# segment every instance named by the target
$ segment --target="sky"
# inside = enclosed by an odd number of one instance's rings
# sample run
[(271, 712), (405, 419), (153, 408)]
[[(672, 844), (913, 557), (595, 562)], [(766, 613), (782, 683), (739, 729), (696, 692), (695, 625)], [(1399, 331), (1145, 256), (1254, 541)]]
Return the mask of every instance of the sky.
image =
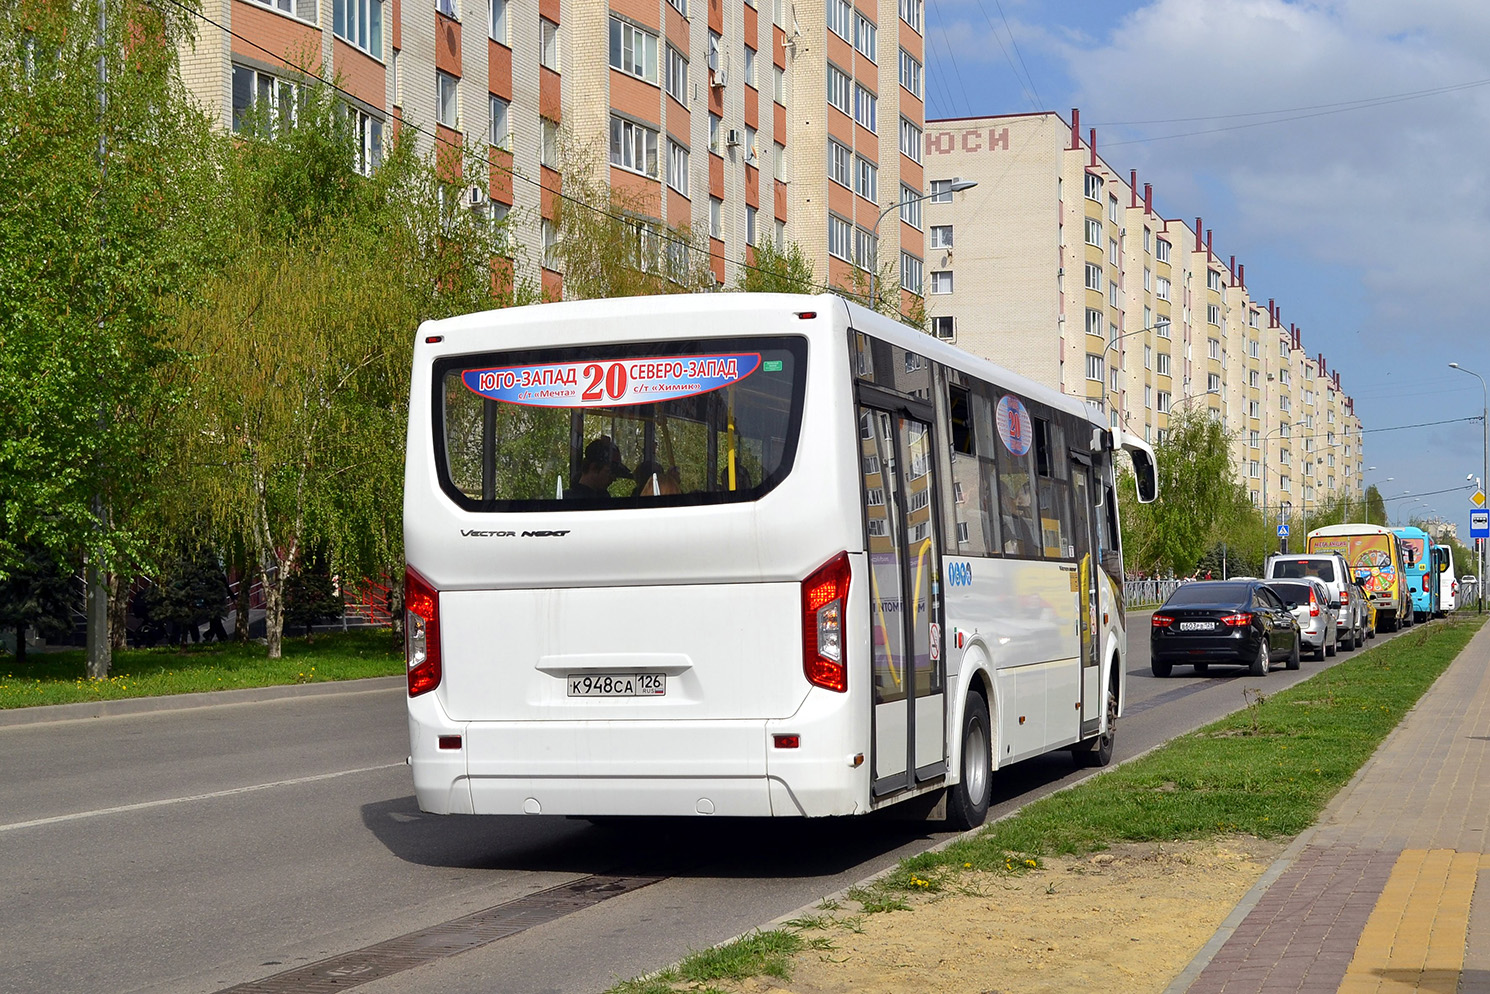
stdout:
[[(1323, 353), (1366, 427), (1366, 482), (1377, 484), (1392, 515), (1438, 517), (1458, 523), (1461, 540), (1469, 540), (1467, 475), (1483, 476), (1485, 391), (1480, 380), (1447, 364), (1454, 361), (1490, 380), (1490, 35), (1490, 2), (1466, 0), (926, 0), (927, 119), (1056, 110), (1065, 120), (1079, 106), (1083, 131), (1096, 127), (1098, 152), (1120, 175), (1137, 168), (1141, 183), (1153, 183), (1156, 212), (1214, 229), (1217, 254), (1243, 263), (1252, 300), (1277, 299), (1285, 322), (1300, 325), (1306, 354)], [(1475, 420), (1390, 431), (1384, 429), (1461, 418)]]

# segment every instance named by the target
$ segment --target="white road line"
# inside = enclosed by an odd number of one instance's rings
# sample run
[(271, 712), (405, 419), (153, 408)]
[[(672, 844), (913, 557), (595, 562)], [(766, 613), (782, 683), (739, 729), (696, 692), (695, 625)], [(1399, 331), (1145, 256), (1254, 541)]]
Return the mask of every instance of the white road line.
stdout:
[(391, 769), (406, 766), (405, 762), (400, 762), (246, 786), (189, 796), (162, 799), (8, 824), (0, 824), (0, 832), (30, 828), (114, 814), (124, 813), (170, 805), (221, 798), (278, 787), (291, 786), (327, 780), (345, 776)]

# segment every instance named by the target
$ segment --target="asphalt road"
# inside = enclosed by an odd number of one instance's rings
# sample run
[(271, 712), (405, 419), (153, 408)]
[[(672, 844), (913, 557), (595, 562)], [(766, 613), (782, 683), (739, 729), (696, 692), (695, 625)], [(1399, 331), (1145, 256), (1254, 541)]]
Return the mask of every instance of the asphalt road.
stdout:
[[(403, 691), (385, 681), (380, 686), (352, 685), (344, 693), (0, 728), (0, 992), (211, 992), (420, 929), (593, 873), (628, 872), (665, 877), (656, 884), (474, 950), (361, 986), (361, 992), (585, 992), (652, 969), (806, 905), (944, 837), (921, 823), (868, 819), (803, 822), (645, 821), (618, 827), (545, 817), (434, 817), (417, 811), (404, 759), (407, 749)], [(1260, 681), (1220, 667), (1204, 678), (1183, 667), (1162, 681), (1148, 672), (1147, 615), (1132, 616), (1127, 711), (1117, 736), (1120, 761), (1241, 707), (1245, 688), (1282, 689), (1349, 655), (1273, 672)], [(1062, 753), (1019, 764), (995, 775), (994, 817), (1088, 774)]]

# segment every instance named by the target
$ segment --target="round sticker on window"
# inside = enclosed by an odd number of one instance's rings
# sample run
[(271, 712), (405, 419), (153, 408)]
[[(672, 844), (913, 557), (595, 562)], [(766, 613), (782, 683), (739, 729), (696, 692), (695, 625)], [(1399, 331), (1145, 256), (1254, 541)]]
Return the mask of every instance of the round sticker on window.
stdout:
[(1005, 395), (998, 403), (996, 411), (996, 422), (999, 435), (1006, 447), (1016, 456), (1025, 456), (1030, 448), (1032, 436), (1032, 423), (1027, 410), (1020, 399), (1013, 395)]

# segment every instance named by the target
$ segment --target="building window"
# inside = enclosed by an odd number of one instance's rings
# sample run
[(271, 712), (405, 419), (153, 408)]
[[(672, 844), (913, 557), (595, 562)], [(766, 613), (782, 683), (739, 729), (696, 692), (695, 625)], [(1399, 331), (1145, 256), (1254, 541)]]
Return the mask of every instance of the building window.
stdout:
[[(1156, 401), (1156, 410), (1161, 413), (1169, 414), (1171, 407), (1171, 395), (1169, 391), (1158, 391)], [(1160, 435), (1160, 441), (1164, 441), (1164, 432), (1161, 428)]]
[(901, 284), (902, 288), (918, 296), (924, 295), (924, 265), (922, 260), (905, 252), (901, 252)]
[(1086, 198), (1095, 201), (1100, 202), (1104, 181), (1099, 175), (1088, 172), (1084, 174), (1084, 194)]
[(1249, 460), (1248, 466), (1249, 468), (1249, 476), (1254, 479), (1260, 477), (1260, 466), (1258, 460)]
[(488, 0), (489, 18), (489, 38), (505, 46), (509, 46), (508, 5), (509, 0)]
[[(559, 31), (559, 25), (546, 19), (540, 18), (540, 44), (539, 49), (540, 65), (556, 72), (560, 72)], [(650, 80), (655, 83), (655, 51), (654, 49), (653, 67), (653, 75)]]
[(1170, 375), (1171, 369), (1171, 358), (1169, 353), (1165, 352), (1160, 352), (1156, 354), (1156, 372), (1160, 375)]
[(1153, 351), (1150, 345), (1144, 344), (1143, 361), (1143, 367), (1146, 369), (1152, 369), (1152, 359)]
[(687, 88), (688, 82), (688, 62), (678, 50), (669, 45), (666, 49), (666, 91), (676, 101), (686, 107), (688, 100)]
[(1120, 259), (1119, 246), (1117, 238), (1109, 239), (1109, 262), (1116, 267), (1120, 264)]
[(778, 142), (774, 144), (775, 150), (775, 162), (773, 166), (773, 174), (776, 179), (784, 182), (789, 180), (789, 167), (786, 146)]
[(1248, 344), (1248, 353), (1251, 358), (1256, 359), (1260, 357), (1260, 348), (1258, 340), (1250, 340)]
[(1220, 360), (1220, 341), (1216, 338), (1208, 338), (1207, 342), (1208, 358), (1215, 360)]
[(719, 134), (723, 119), (719, 116), (711, 113), (708, 116), (709, 138), (709, 147), (710, 151), (719, 154), (721, 150), (719, 142)]
[(952, 249), (954, 241), (953, 225), (934, 225), (929, 228), (930, 244), (931, 249)]
[(860, 268), (866, 271), (872, 271), (877, 269), (877, 238), (869, 232), (861, 228), (855, 228), (855, 264)]
[(786, 224), (784, 220), (775, 219), (775, 246), (778, 251), (784, 252), (786, 245)]
[(1109, 390), (1115, 393), (1120, 389), (1119, 378), (1119, 369), (1116, 365), (1108, 369), (1109, 379)]
[(259, 123), (273, 129), (293, 123), (301, 97), (295, 84), (244, 66), (232, 65), (232, 130), (237, 134), (249, 126), (248, 116), (255, 111), (262, 118)]
[(708, 66), (711, 76), (711, 83), (717, 82), (717, 75), (721, 69), (720, 51), (722, 42), (721, 35), (711, 30), (709, 36)]
[(909, 120), (901, 118), (899, 130), (899, 143), (901, 153), (917, 163), (922, 162), (923, 136), (922, 129)]
[(953, 202), (952, 180), (932, 180), (930, 184), (931, 195), (929, 199), (931, 204), (948, 204)]
[(1148, 267), (1144, 267), (1143, 274), (1143, 290), (1146, 292), (1151, 290), (1152, 286), (1152, 270)]
[(1115, 281), (1109, 281), (1109, 303), (1114, 308), (1119, 307), (1119, 299), (1120, 289), (1119, 284)]
[(1154, 327), (1158, 336), (1166, 339), (1171, 337), (1170, 332), (1171, 321), (1169, 315), (1160, 315), (1154, 323)]
[(917, 230), (922, 230), (922, 193), (902, 184), (900, 212), (901, 220)]
[(1207, 393), (1219, 393), (1221, 388), (1221, 378), (1219, 373), (1209, 373), (1207, 380)]
[(786, 77), (783, 69), (773, 65), (773, 99), (775, 103), (784, 105), (787, 103), (786, 86)]
[(1087, 217), (1084, 221), (1084, 236), (1086, 244), (1101, 248), (1103, 246), (1102, 227), (1102, 223), (1098, 220)]
[(383, 10), (381, 0), (335, 0), (333, 7), (334, 34), (379, 60), (383, 58), (382, 25)]
[(722, 215), (723, 201), (718, 198), (710, 197), (709, 228), (710, 237), (716, 239), (722, 239)]
[(746, 243), (751, 246), (757, 245), (757, 208), (746, 205)]
[[(637, 27), (631, 23), (612, 16), (610, 20), (609, 47), (609, 63), (612, 68), (654, 84), (657, 82), (658, 50), (658, 37)], [(669, 49), (670, 59), (674, 50)]]
[(900, 85), (918, 99), (922, 97), (922, 85), (923, 68), (922, 63), (905, 50), (900, 48), (899, 55), (899, 77)]
[(746, 125), (744, 130), (745, 134), (745, 160), (747, 164), (758, 162), (757, 137), (758, 134), (755, 128)]
[(1253, 388), (1258, 388), (1260, 385), (1260, 372), (1256, 370), (1251, 370), (1249, 373), (1249, 386)]
[(1086, 330), (1087, 334), (1103, 337), (1106, 323), (1104, 311), (1098, 309), (1087, 308), (1085, 313), (1086, 317)]
[(356, 169), (364, 176), (370, 176), (381, 165), (383, 157), (383, 121), (365, 112), (348, 106), (347, 111), (351, 116), (354, 131), (358, 144)]
[(1155, 248), (1155, 257), (1157, 261), (1167, 263), (1170, 259), (1170, 243), (1162, 238), (1157, 238)]
[(931, 294), (949, 294), (953, 292), (954, 283), (952, 271), (932, 271), (931, 276)]
[(540, 218), (540, 231), (542, 255), (542, 265), (544, 269), (556, 270), (558, 265), (557, 240), (557, 230), (553, 221), (545, 218)]
[(744, 82), (751, 87), (757, 87), (756, 78), (756, 50), (748, 45), (744, 47), (744, 63), (743, 70)]
[(653, 177), (657, 176), (658, 132), (617, 116), (612, 116), (610, 128), (610, 161), (612, 165), (643, 175)]
[(456, 77), (437, 70), (437, 100), (436, 115), (437, 123), (453, 129), (458, 129), (459, 117), (459, 101), (458, 97), (459, 81)]
[(852, 89), (850, 76), (833, 66), (829, 64), (827, 78), (827, 94), (829, 104), (847, 115), (852, 115)]
[(1086, 354), (1086, 378), (1091, 381), (1102, 382), (1104, 378), (1104, 363), (1101, 355)]
[(843, 186), (852, 188), (851, 173), (851, 163), (852, 157), (849, 149), (829, 138), (828, 156), (829, 178)]
[(1220, 324), (1220, 309), (1219, 305), (1213, 304), (1207, 304), (1207, 318), (1209, 324), (1219, 326)]
[(934, 316), (931, 320), (932, 330), (936, 337), (945, 340), (955, 340), (955, 321), (953, 316)]
[(854, 119), (871, 132), (877, 132), (877, 96), (871, 91), (855, 83), (854, 92)]
[(854, 48), (872, 63), (877, 62), (877, 44), (876, 40), (877, 32), (876, 25), (855, 10), (854, 41)]
[(1151, 252), (1152, 240), (1152, 234), (1151, 230), (1148, 226), (1144, 226), (1143, 231), (1143, 236), (1142, 249), (1145, 254)]
[(1108, 208), (1108, 218), (1115, 226), (1118, 222), (1118, 212), (1119, 214), (1118, 200), (1115, 196), (1109, 195)]
[(668, 143), (668, 167), (667, 182), (670, 187), (687, 198), (689, 194), (689, 151), (671, 140)]
[(490, 121), (489, 144), (494, 147), (508, 148), (510, 136), (509, 111), (509, 102), (495, 95), (490, 95)]
[(436, 0), (436, 9), (442, 14), (453, 19), (458, 19), (459, 15), (456, 0)]
[(904, 22), (919, 34), (922, 29), (922, 0), (899, 0), (899, 15)]
[(852, 20), (854, 13), (850, 0), (827, 0), (827, 7), (826, 12), (828, 29), (847, 41), (852, 41)]
[(1144, 385), (1144, 405), (1146, 409), (1152, 409), (1152, 395), (1153, 393), (1151, 385)]
[(829, 244), (828, 249), (830, 255), (852, 263), (852, 224), (834, 215), (830, 215), (828, 221)]
[(669, 4), (685, 18), (688, 16), (688, 6), (686, 0), (668, 0)]
[(1169, 279), (1161, 276), (1156, 278), (1155, 295), (1159, 300), (1169, 301), (1171, 293), (1171, 284)]
[(1089, 263), (1085, 263), (1085, 287), (1090, 290), (1101, 291), (1102, 285), (1103, 270), (1101, 264)]
[(540, 164), (551, 169), (559, 169), (558, 152), (558, 123), (550, 118), (540, 117)]
[(1219, 271), (1211, 270), (1207, 270), (1207, 283), (1208, 289), (1218, 291), (1222, 289), (1221, 282), (1221, 275)]
[(877, 166), (862, 157), (859, 157), (855, 189), (859, 195), (873, 202), (877, 202)]

